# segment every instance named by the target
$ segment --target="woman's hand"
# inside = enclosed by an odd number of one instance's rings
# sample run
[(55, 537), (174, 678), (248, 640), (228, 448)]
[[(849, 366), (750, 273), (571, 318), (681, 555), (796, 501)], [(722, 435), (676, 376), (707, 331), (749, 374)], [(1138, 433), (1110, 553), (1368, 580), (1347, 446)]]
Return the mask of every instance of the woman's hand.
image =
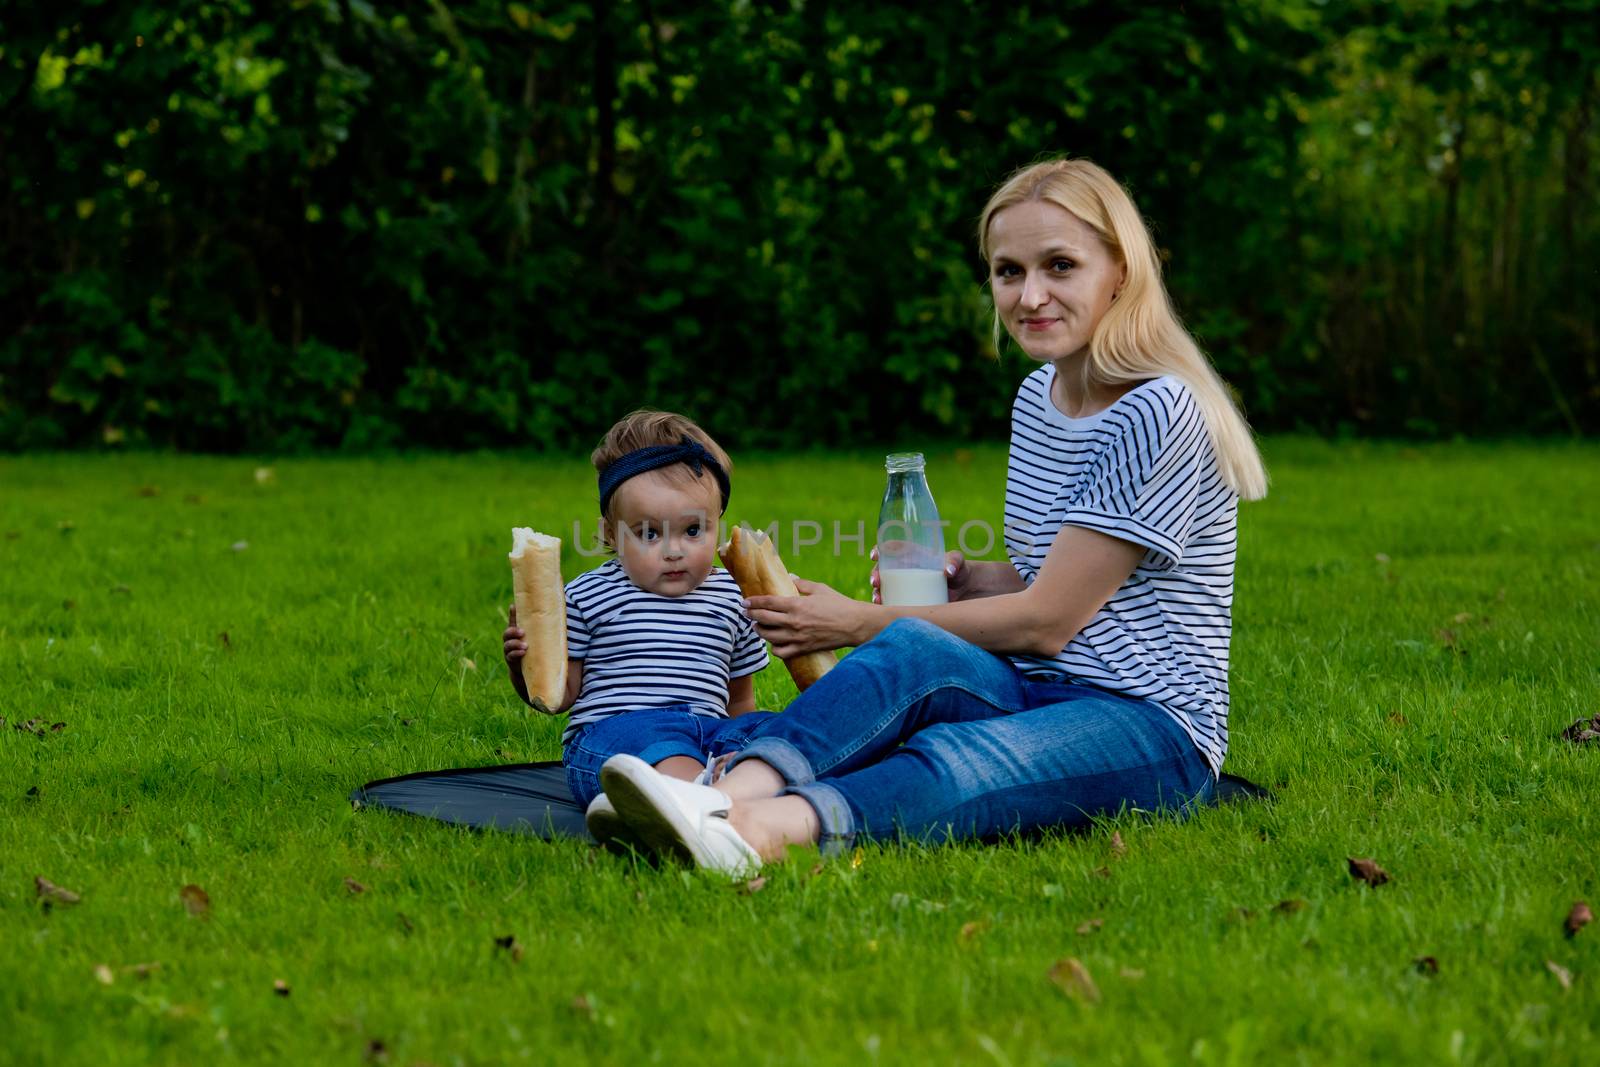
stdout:
[(825, 584), (796, 578), (799, 597), (759, 596), (746, 599), (747, 612), (761, 637), (771, 643), (775, 655), (786, 660), (805, 653), (832, 650), (859, 645), (863, 612), (867, 605), (843, 595)]
[[(948, 599), (953, 602), (969, 598), (975, 593), (974, 571), (967, 563), (964, 556), (960, 551), (953, 550), (946, 553), (944, 569), (948, 587)], [(869, 580), (872, 590), (872, 603), (882, 604), (880, 574), (876, 562), (878, 558), (878, 547), (874, 546), (870, 553), (870, 558), (875, 561)]]

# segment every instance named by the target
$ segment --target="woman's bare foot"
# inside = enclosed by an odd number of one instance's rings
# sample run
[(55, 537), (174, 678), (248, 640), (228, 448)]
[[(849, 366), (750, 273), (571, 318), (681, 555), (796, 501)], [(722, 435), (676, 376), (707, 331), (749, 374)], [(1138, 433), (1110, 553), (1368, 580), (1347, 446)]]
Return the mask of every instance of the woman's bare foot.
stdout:
[[(788, 845), (815, 845), (820, 840), (820, 824), (815, 809), (801, 796), (788, 795), (735, 801), (728, 814), (729, 822), (739, 835), (757, 851), (765, 862), (784, 859)], [(751, 764), (741, 764), (737, 770)]]

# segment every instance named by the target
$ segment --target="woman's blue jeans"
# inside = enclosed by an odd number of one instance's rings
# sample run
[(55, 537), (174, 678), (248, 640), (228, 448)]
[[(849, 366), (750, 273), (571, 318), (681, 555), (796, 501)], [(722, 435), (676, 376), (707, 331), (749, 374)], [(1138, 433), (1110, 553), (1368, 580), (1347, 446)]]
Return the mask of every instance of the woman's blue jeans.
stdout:
[(763, 721), (728, 765), (759, 758), (790, 783), (784, 792), (804, 797), (818, 812), (825, 853), (850, 847), (858, 835), (878, 839), (902, 835), (922, 841), (985, 837), (1042, 827), (1078, 824), (1125, 809), (1168, 809), (1180, 815), (1212, 796), (1216, 781), (1199, 750), (1161, 706), (1088, 686), (1028, 679), (1012, 663), (920, 620), (902, 618), (850, 654), (779, 714)]

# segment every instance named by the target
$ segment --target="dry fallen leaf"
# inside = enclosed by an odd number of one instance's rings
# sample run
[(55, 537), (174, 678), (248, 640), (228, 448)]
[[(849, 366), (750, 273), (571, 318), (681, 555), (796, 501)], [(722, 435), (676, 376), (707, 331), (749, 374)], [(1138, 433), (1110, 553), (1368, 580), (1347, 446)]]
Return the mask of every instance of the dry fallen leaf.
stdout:
[(1374, 887), (1384, 884), (1390, 880), (1389, 874), (1373, 860), (1369, 858), (1350, 857), (1348, 860), (1349, 872), (1352, 877)]
[(989, 929), (991, 925), (990, 921), (980, 920), (978, 921), (970, 921), (963, 924), (958, 933), (958, 943), (969, 943), (975, 938)]
[(590, 1019), (595, 1018), (596, 1010), (593, 1001), (587, 994), (578, 994), (573, 997), (570, 1004), (573, 1011)]
[(1593, 921), (1593, 913), (1589, 905), (1581, 900), (1574, 903), (1565, 921), (1565, 927), (1566, 933), (1569, 938), (1574, 936), (1586, 925)]
[(1091, 873), (1093, 877), (1110, 878), (1112, 874), (1111, 869), (1107, 866), (1101, 866), (1094, 869)]
[(1129, 980), (1139, 980), (1145, 977), (1146, 972), (1142, 969), (1124, 966), (1119, 971), (1120, 976)]
[(275, 979), (273, 982), (273, 990), (275, 994), (280, 997), (289, 997), (291, 993), (290, 987), (286, 981), (282, 979)]
[(160, 487), (153, 485), (144, 485), (139, 488), (138, 495), (144, 498), (151, 498), (159, 496), (162, 493)]
[(1455, 648), (1457, 643), (1458, 635), (1454, 630), (1447, 628), (1436, 630), (1435, 636), (1446, 648)]
[(1292, 914), (1304, 909), (1308, 904), (1305, 900), (1298, 898), (1284, 899), (1274, 906), (1272, 910), (1276, 914)]
[(497, 948), (506, 951), (514, 962), (520, 962), (524, 954), (524, 949), (514, 936), (509, 934), (504, 936), (495, 938), (494, 942)]
[(1392, 724), (1398, 726), (1404, 726), (1408, 724), (1408, 719), (1403, 713), (1396, 711), (1388, 714), (1387, 721)]
[(1453, 616), (1452, 622), (1458, 625), (1465, 624), (1473, 620), (1473, 614), (1469, 612), (1462, 612)]
[(813, 878), (822, 874), (826, 866), (820, 861), (812, 866), (808, 872), (807, 877)]
[(1555, 977), (1563, 989), (1570, 989), (1572, 984), (1572, 973), (1566, 968), (1551, 960), (1545, 960), (1545, 966)]
[(108, 986), (114, 983), (115, 976), (112, 970), (108, 965), (102, 963), (96, 965), (94, 969), (94, 975), (97, 981)]
[(78, 893), (57, 885), (40, 876), (36, 876), (35, 883), (37, 896), (47, 904), (68, 905), (76, 905), (82, 900)]
[(1561, 738), (1575, 744), (1585, 744), (1593, 742), (1600, 738), (1600, 713), (1590, 718), (1581, 718), (1575, 721), (1560, 734)]
[(142, 980), (149, 978), (151, 974), (160, 968), (160, 964), (156, 961), (125, 966), (122, 971)]
[(763, 875), (748, 880), (738, 883), (735, 888), (740, 895), (750, 896), (764, 889), (768, 881)]
[(1081, 936), (1087, 935), (1099, 930), (1103, 927), (1104, 920), (1101, 918), (1092, 918), (1080, 924), (1076, 929), (1076, 933)]
[(202, 917), (208, 916), (211, 909), (211, 901), (207, 892), (201, 887), (195, 884), (186, 884), (179, 890), (179, 896), (189, 914)]
[(1127, 847), (1119, 831), (1114, 831), (1110, 841), (1110, 852), (1113, 857), (1119, 858), (1125, 855), (1127, 851)]
[(367, 887), (350, 877), (345, 877), (343, 881), (344, 887), (349, 894), (354, 895), (358, 895), (367, 892)]
[(1414, 959), (1413, 964), (1418, 973), (1428, 977), (1436, 976), (1439, 971), (1439, 965), (1437, 959), (1431, 956), (1422, 956)]
[(1068, 998), (1088, 1003), (1098, 1003), (1100, 999), (1099, 991), (1086, 967), (1077, 958), (1069, 957), (1057, 961), (1049, 971), (1048, 977)]

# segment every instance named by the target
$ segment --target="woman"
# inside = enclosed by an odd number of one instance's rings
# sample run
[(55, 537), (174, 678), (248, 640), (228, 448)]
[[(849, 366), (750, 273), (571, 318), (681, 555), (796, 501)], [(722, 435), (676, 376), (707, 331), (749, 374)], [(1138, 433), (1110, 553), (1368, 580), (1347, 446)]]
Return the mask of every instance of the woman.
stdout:
[(819, 843), (832, 852), (863, 836), (934, 840), (1078, 823), (1125, 807), (1182, 809), (1211, 795), (1227, 746), (1227, 675), (1237, 502), (1264, 496), (1267, 477), (1245, 421), (1170, 305), (1151, 238), (1129, 196), (1104, 170), (1084, 160), (1058, 160), (1027, 167), (999, 186), (980, 217), (979, 248), (989, 267), (997, 323), (1039, 367), (1023, 381), (1014, 404), (1005, 509), (1008, 563), (949, 560), (950, 603), (924, 608), (856, 602), (819, 583), (798, 582), (802, 597), (752, 597), (748, 612), (780, 658), (808, 651), (860, 646), (726, 761), (714, 786), (671, 781), (639, 761), (619, 756), (604, 767), (601, 781), (618, 814), (647, 845), (729, 873), (746, 874), (794, 843)]

